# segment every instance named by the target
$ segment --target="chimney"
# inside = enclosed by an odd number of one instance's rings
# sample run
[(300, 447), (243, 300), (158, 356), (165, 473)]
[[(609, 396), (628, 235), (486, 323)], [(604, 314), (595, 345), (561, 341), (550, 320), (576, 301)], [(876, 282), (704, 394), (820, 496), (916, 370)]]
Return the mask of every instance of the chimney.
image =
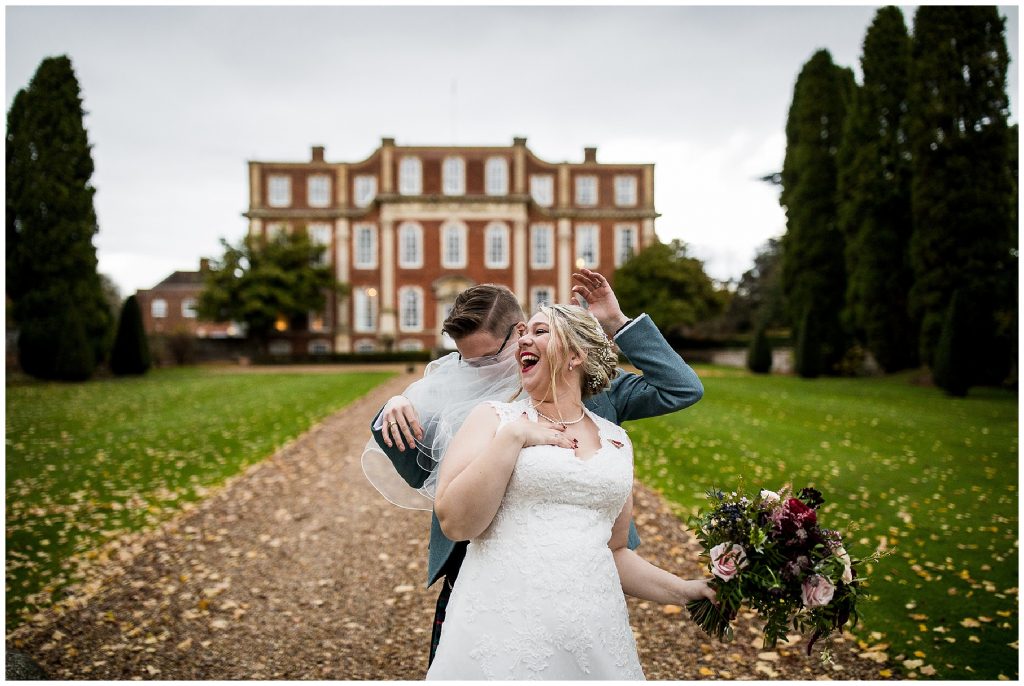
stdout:
[(200, 273), (204, 274), (209, 271), (209, 258), (200, 258)]
[(584, 147), (584, 163), (595, 163), (597, 162), (596, 158), (597, 148), (595, 147)]
[(395, 144), (395, 138), (391, 137), (382, 137), (382, 147), (393, 147)]
[(322, 146), (312, 146), (312, 162), (324, 162), (324, 152), (325, 148)]
[(513, 146), (525, 146), (527, 141), (526, 137), (513, 137)]

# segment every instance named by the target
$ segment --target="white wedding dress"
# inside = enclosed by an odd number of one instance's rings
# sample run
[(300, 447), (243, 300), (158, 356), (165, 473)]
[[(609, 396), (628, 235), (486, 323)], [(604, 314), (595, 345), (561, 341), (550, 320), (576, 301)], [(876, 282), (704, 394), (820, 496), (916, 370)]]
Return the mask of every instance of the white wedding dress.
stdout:
[[(551, 680), (592, 679), (644, 679), (620, 581), (608, 543), (612, 526), (633, 487), (632, 448), (624, 429), (587, 411), (599, 429), (600, 448), (592, 457), (581, 460), (570, 450), (553, 446), (535, 446), (522, 449), (501, 504), (490, 526), (469, 545), (449, 602), (439, 645), (426, 679)], [(492, 404), (504, 424), (524, 414), (537, 422), (536, 411), (525, 401)]]

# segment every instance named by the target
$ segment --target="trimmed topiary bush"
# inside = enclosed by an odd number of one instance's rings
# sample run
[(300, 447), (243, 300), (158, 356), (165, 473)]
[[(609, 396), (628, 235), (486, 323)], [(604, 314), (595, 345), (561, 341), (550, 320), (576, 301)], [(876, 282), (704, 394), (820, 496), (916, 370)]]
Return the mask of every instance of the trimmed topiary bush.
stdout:
[(151, 358), (147, 340), (142, 321), (142, 315), (135, 294), (128, 297), (122, 307), (110, 360), (110, 367), (112, 372), (117, 375), (133, 375), (143, 374), (151, 367)]
[(767, 374), (771, 372), (772, 364), (772, 349), (766, 335), (764, 326), (759, 326), (756, 331), (748, 351), (747, 360), (747, 366), (752, 372), (762, 374)]
[(933, 377), (935, 384), (952, 396), (965, 397), (971, 384), (973, 362), (970, 348), (972, 327), (969, 306), (960, 290), (954, 293), (946, 312), (943, 325), (935, 354)]

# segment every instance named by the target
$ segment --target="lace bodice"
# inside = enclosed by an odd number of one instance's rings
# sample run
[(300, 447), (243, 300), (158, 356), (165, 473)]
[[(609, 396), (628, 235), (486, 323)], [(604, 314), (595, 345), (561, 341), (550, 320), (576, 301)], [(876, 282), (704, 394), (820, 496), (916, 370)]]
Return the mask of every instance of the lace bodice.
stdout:
[[(621, 587), (609, 544), (612, 526), (632, 488), (632, 448), (625, 430), (587, 411), (599, 430), (600, 447), (590, 458), (578, 459), (572, 450), (546, 445), (522, 449), (501, 503), (491, 524), (478, 538), (471, 541), (449, 604), (438, 652), (427, 678), (548, 679), (643, 679)], [(524, 415), (537, 422), (537, 413), (526, 400), (509, 404), (490, 403), (499, 416), (501, 426)]]

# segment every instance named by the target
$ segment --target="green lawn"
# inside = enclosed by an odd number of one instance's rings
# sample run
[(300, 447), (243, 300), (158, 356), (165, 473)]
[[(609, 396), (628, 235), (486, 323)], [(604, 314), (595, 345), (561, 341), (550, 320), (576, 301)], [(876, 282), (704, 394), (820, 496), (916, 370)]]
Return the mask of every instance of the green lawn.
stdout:
[(1018, 405), (1016, 393), (974, 388), (967, 399), (950, 399), (936, 389), (912, 385), (908, 374), (879, 379), (803, 379), (782, 376), (756, 377), (741, 371), (709, 367), (697, 369), (706, 387), (703, 401), (682, 412), (629, 425), (636, 452), (637, 476), (691, 513), (704, 504), (704, 491), (712, 485), (731, 490), (813, 485), (826, 495), (822, 525), (845, 532), (853, 556), (863, 558), (879, 547), (891, 551), (869, 570), (872, 602), (864, 603), (857, 633), (864, 647), (886, 644), (894, 677), (930, 676), (941, 678), (992, 679), (1018, 676)]
[(155, 370), (141, 378), (102, 380), (83, 384), (9, 383), (6, 390), (6, 617), (8, 630), (24, 621), (26, 615), (47, 604), (69, 582), (72, 555), (89, 551), (127, 531), (156, 524), (177, 510), (181, 502), (199, 499), (207, 489), (265, 457), (333, 411), (359, 397), (391, 375), (384, 373), (269, 373), (223, 374), (200, 369)]

